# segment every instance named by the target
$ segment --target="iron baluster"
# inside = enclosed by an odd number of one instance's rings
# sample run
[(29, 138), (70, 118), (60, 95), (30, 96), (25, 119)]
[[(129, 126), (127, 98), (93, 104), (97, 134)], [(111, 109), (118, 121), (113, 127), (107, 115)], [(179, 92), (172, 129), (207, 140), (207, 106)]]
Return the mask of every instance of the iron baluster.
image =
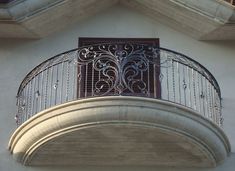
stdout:
[(185, 73), (186, 75), (185, 70), (185, 66), (183, 66), (183, 82), (184, 96), (184, 104), (186, 107), (187, 103), (186, 92), (187, 86), (185, 78)]
[[(170, 93), (169, 88), (169, 77), (168, 68), (169, 67), (166, 67), (166, 74), (167, 88), (167, 100), (171, 100), (169, 98), (170, 95), (168, 94)], [(167, 58), (166, 64), (167, 62), (167, 66), (168, 66), (168, 61), (169, 61)]]
[(49, 82), (48, 84), (49, 80), (49, 67), (46, 71), (46, 80), (45, 87), (46, 91), (45, 89), (44, 102), (44, 109), (48, 108), (47, 107), (47, 102), (48, 98), (47, 100), (48, 94), (48, 86)]
[(61, 82), (61, 86), (60, 97), (60, 103), (63, 103), (63, 95), (64, 81), (64, 75), (63, 77), (64, 71), (64, 61), (63, 59), (61, 66), (62, 64), (61, 73), (61, 80), (60, 78)]
[(178, 61), (177, 63), (177, 67), (176, 65), (177, 69), (177, 73), (178, 81), (178, 89), (179, 93), (178, 91), (179, 95), (179, 103), (181, 104), (182, 103), (181, 98), (181, 85), (180, 87), (181, 80), (180, 76), (181, 76), (179, 65), (180, 65)]
[(193, 91), (194, 105), (194, 109), (197, 110), (196, 96), (196, 88), (195, 81), (196, 83), (195, 78), (194, 69), (192, 69), (192, 77), (193, 83), (192, 81), (193, 87)]
[(176, 97), (175, 92), (175, 73), (174, 69), (175, 71), (174, 66), (174, 62), (172, 59), (171, 63), (172, 62), (171, 64), (172, 68), (172, 82), (173, 96), (173, 102), (176, 102), (176, 98), (175, 95)]
[(70, 100), (69, 99), (69, 87), (70, 81), (69, 83), (70, 77), (70, 72), (69, 68), (70, 64), (70, 61), (67, 61), (67, 73), (66, 86), (66, 93), (65, 98), (66, 96), (66, 101)]
[(188, 81), (188, 89), (189, 103), (189, 107), (193, 107), (192, 106), (191, 99), (192, 101), (191, 96), (191, 76), (189, 71), (189, 67), (187, 65), (187, 69)]
[(52, 105), (52, 101), (53, 97), (52, 98), (53, 94), (53, 77), (54, 73), (53, 75), (54, 67), (51, 67), (49, 71), (51, 70), (50, 74), (51, 72), (50, 77), (50, 87), (49, 85), (50, 88), (50, 92), (49, 90), (50, 94), (50, 98), (49, 96), (50, 99), (48, 100), (49, 102), (49, 107), (53, 106)]
[(200, 85), (199, 80), (200, 82), (199, 78), (199, 74), (200, 73), (196, 72), (197, 83), (197, 87), (198, 91), (197, 90), (198, 94), (197, 92), (198, 100), (198, 107), (199, 111), (198, 109), (199, 113), (201, 113), (201, 106), (200, 93), (201, 92)]

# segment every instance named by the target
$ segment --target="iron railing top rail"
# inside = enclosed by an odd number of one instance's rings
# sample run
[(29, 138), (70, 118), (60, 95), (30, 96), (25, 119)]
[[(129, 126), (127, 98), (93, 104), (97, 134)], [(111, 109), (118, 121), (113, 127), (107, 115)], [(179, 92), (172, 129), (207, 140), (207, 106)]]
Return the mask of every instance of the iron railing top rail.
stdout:
[[(54, 56), (50, 58), (38, 65), (32, 70), (28, 73), (21, 83), (18, 90), (17, 94), (17, 98), (18, 96), (22, 90), (36, 75), (45, 70), (57, 64), (66, 60), (66, 58), (61, 58), (63, 59), (62, 61), (58, 61), (55, 63), (53, 63), (54, 59), (58, 58), (64, 55), (66, 55), (70, 53), (75, 52), (75, 53), (86, 48), (87, 48), (104, 45), (121, 44), (123, 43), (121, 42), (117, 42), (119, 43), (103, 43), (86, 46), (84, 46), (77, 48), (72, 49), (61, 53)], [(220, 99), (221, 99), (221, 93), (219, 85), (216, 79), (215, 78), (208, 69), (206, 69), (203, 65), (191, 58), (181, 53), (165, 48), (160, 47), (159, 50), (161, 55), (162, 50), (168, 53), (171, 53), (177, 56), (178, 57), (174, 59), (187, 59), (189, 63), (194, 64), (189, 67), (191, 67), (198, 71), (201, 74), (214, 86), (218, 94)], [(177, 62), (181, 63), (185, 63), (184, 61), (180, 60)], [(47, 65), (46, 64), (48, 63), (47, 67), (43, 65)], [(137, 44), (135, 43), (129, 43), (132, 44)], [(122, 42), (125, 43), (126, 45), (126, 42)], [(52, 63), (49, 62), (52, 61)]]

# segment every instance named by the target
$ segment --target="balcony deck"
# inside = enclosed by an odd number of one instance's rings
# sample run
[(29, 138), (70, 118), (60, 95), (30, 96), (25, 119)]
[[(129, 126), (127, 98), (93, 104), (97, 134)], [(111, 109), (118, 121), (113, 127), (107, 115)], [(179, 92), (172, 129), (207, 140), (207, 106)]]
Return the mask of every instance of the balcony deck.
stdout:
[(162, 48), (153, 47), (145, 44), (118, 43), (116, 44), (102, 44), (82, 47), (56, 56), (42, 63), (29, 73), (23, 81), (18, 92), (18, 112), (16, 120), (19, 127), (13, 134), (9, 143), (9, 149), (16, 159), (26, 165), (150, 165), (201, 167), (213, 167), (222, 162), (230, 152), (230, 143), (221, 128), (223, 119), (221, 113), (220, 91), (218, 83), (210, 72), (199, 63), (184, 55)]

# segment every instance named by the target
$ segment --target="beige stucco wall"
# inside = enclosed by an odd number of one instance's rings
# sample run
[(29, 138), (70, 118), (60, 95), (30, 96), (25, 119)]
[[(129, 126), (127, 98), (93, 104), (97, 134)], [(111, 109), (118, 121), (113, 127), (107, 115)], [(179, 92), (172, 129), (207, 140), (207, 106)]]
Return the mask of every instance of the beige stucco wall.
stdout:
[[(204, 65), (215, 77), (220, 85), (223, 99), (224, 129), (230, 140), (232, 147), (232, 151), (235, 152), (235, 117), (234, 113), (235, 109), (235, 93), (234, 89), (235, 81), (235, 42), (200, 42), (173, 30), (151, 19), (136, 12), (120, 6), (116, 6), (82, 22), (72, 26), (61, 32), (51, 35), (46, 38), (39, 40), (25, 40), (1, 39), (0, 42), (0, 119), (0, 170), (3, 171), (40, 171), (59, 170), (63, 171), (72, 170), (78, 170), (76, 167), (69, 168), (57, 167), (28, 167), (22, 166), (13, 160), (7, 149), (7, 145), (10, 137), (16, 127), (14, 116), (16, 112), (15, 102), (16, 103), (15, 96), (20, 83), (29, 71), (41, 62), (50, 57), (64, 51), (76, 48), (79, 36), (102, 37), (143, 37), (160, 38), (161, 46), (167, 48), (186, 54)], [(203, 169), (203, 171), (233, 171), (235, 167), (235, 155), (233, 152), (225, 163), (214, 169)], [(120, 168), (114, 167), (105, 169), (101, 167), (96, 168), (92, 167), (79, 167), (79, 170), (90, 171), (91, 170), (120, 170)], [(159, 170), (153, 167), (145, 168), (128, 167), (121, 170)], [(165, 171), (174, 170), (201, 170), (199, 169), (184, 169), (163, 168), (159, 169)]]

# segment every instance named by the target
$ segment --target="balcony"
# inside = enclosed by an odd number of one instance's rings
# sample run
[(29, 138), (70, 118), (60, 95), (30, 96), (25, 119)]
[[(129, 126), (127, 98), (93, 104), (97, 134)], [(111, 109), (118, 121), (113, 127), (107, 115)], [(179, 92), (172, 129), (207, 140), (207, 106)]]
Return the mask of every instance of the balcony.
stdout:
[(214, 167), (224, 161), (230, 152), (230, 144), (222, 129), (223, 119), (221, 112), (221, 95), (218, 83), (209, 71), (199, 63), (184, 55), (167, 49), (136, 43), (121, 43), (101, 44), (85, 46), (63, 53), (51, 58), (37, 66), (25, 78), (18, 89), (17, 100), (18, 112), (16, 116), (16, 120), (18, 127), (11, 137), (9, 144), (9, 150), (15, 159), (25, 165), (133, 165), (145, 165), (197, 167)]

